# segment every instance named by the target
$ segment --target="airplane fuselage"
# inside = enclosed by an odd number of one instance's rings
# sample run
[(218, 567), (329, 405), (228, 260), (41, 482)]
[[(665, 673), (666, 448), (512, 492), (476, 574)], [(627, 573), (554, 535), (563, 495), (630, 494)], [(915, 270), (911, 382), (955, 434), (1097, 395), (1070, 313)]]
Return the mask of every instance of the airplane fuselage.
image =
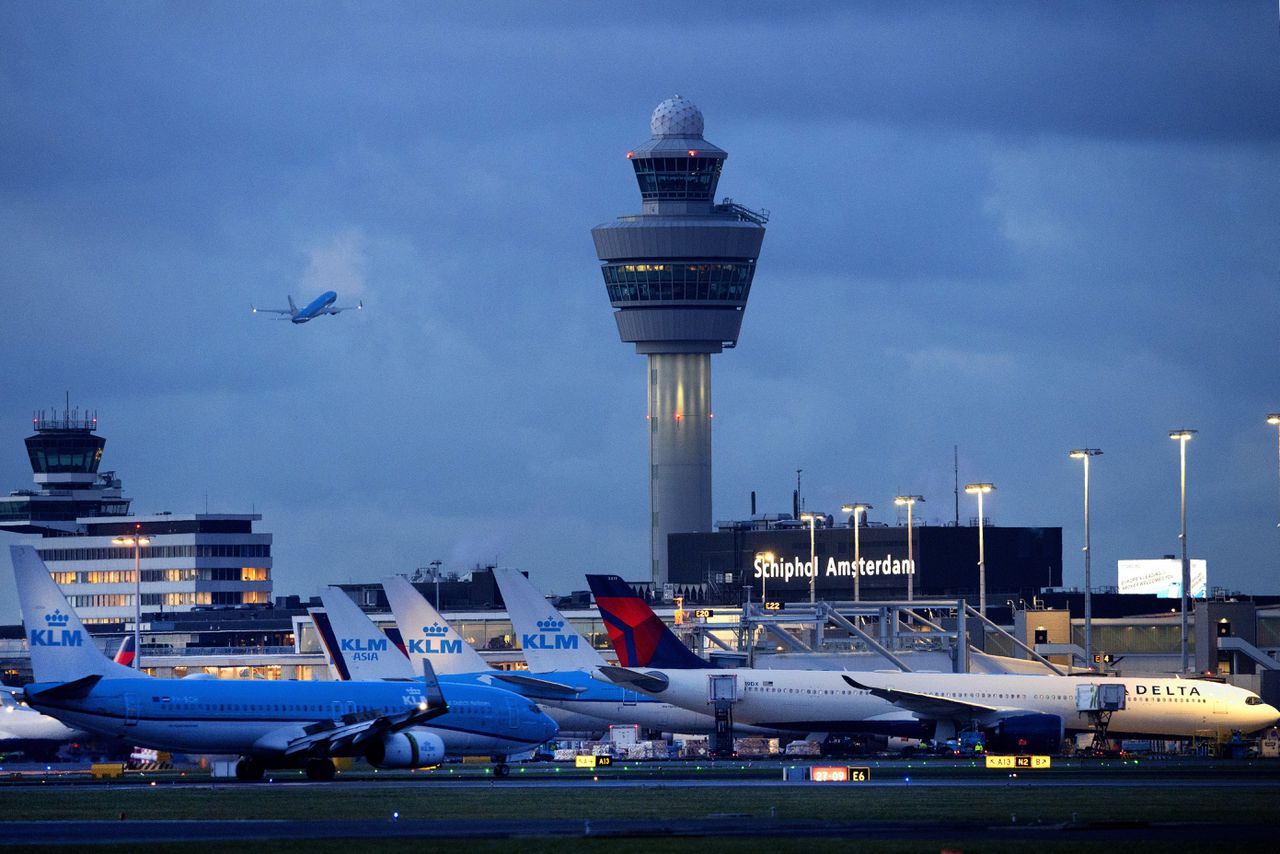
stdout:
[(304, 323), (317, 317), (332, 312), (326, 311), (337, 301), (337, 294), (333, 291), (327, 291), (300, 310), (291, 319), (292, 323), (299, 324)]
[[(122, 738), (136, 745), (176, 751), (243, 754), (270, 757), (282, 754), (291, 740), (304, 736), (308, 729), (331, 722), (400, 713), (424, 702), (424, 691), (421, 682), (265, 682), (125, 678), (100, 680), (84, 697), (39, 697), (40, 691), (56, 687), (50, 684), (26, 686), (30, 704), (67, 724), (100, 734)], [(442, 739), (447, 755), (493, 754), (504, 755), (525, 750), (554, 736), (556, 726), (531, 703), (511, 693), (455, 685), (448, 688), (448, 712), (429, 721), (428, 728)]]
[[(1254, 731), (1274, 723), (1279, 713), (1250, 692), (1226, 684), (1195, 680), (1131, 677), (1068, 677), (1008, 674), (972, 674), (859, 672), (851, 675), (862, 684), (879, 688), (890, 687), (1003, 710), (1019, 710), (1060, 716), (1067, 733), (1093, 729), (1089, 715), (1076, 709), (1076, 685), (1122, 683), (1126, 690), (1126, 709), (1112, 713), (1109, 732), (1116, 735), (1186, 737), (1209, 731)], [(708, 685), (710, 676), (730, 676), (736, 680), (737, 702), (733, 705), (734, 720), (784, 730), (873, 733), (921, 737), (932, 736), (933, 722), (845, 682), (841, 671), (727, 670), (662, 670), (635, 668), (639, 673), (659, 673), (668, 680), (668, 688), (653, 694), (692, 710), (710, 709)]]

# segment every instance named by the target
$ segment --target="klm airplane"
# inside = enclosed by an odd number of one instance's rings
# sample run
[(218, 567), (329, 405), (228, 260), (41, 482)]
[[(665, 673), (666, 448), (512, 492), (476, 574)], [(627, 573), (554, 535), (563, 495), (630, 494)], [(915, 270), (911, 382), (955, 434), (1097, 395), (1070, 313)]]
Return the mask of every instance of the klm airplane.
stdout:
[(607, 722), (570, 710), (548, 707), (547, 698), (572, 696), (590, 689), (596, 693), (600, 685), (569, 684), (553, 675), (494, 670), (403, 578), (384, 579), (389, 598), (395, 595), (398, 616), (414, 627), (400, 646), (386, 636), (341, 588), (330, 587), (321, 592), (324, 611), (310, 611), (319, 635), (338, 679), (397, 680), (415, 672), (411, 656), (425, 661), (417, 667), (430, 666), (446, 690), (453, 684), (482, 684), (515, 691), (542, 705), (547, 714), (558, 724), (561, 733), (573, 733), (580, 737), (600, 737)]
[[(488, 671), (488, 665), (443, 619), (403, 576), (384, 578), (382, 582), (414, 665), (426, 658), (439, 673), (492, 673), (492, 677), (534, 699), (554, 717), (573, 714), (577, 720), (597, 719), (596, 728), (604, 724), (636, 724), (647, 730), (680, 733), (708, 733), (716, 727), (712, 715), (689, 710), (647, 695), (628, 686), (613, 685), (592, 677), (606, 661), (518, 570), (498, 568), (494, 573), (530, 672)], [(776, 735), (776, 731), (742, 726), (744, 733)], [(548, 685), (566, 686), (568, 690), (545, 690)]]
[(327, 291), (299, 310), (295, 304), (290, 294), (288, 297), (289, 309), (258, 309), (251, 305), (252, 313), (272, 313), (281, 315), (283, 320), (285, 315), (293, 324), (302, 324), (324, 315), (334, 315), (347, 310), (363, 310), (363, 304), (362, 300), (354, 307), (337, 307), (333, 305), (337, 299), (337, 293), (333, 291)]
[(28, 705), (71, 726), (143, 747), (183, 752), (240, 754), (236, 775), (243, 780), (261, 779), (265, 768), (303, 767), (310, 779), (327, 780), (335, 776), (333, 757), (363, 756), (379, 768), (414, 768), (438, 763), (448, 756), (487, 754), (500, 758), (496, 773), (506, 774), (505, 757), (533, 748), (556, 735), (556, 724), (527, 699), (506, 690), (480, 685), (449, 685), (447, 698), (429, 666), (418, 680), (399, 682), (316, 682), (161, 679), (142, 675), (107, 658), (93, 645), (79, 619), (31, 546), (10, 546), (17, 587), (36, 682), (23, 687)]

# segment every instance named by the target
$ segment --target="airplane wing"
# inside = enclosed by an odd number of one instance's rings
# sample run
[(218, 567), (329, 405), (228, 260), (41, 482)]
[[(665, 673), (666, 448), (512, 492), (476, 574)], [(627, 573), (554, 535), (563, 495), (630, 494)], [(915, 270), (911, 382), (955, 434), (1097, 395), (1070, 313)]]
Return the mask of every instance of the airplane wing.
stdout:
[(359, 301), (357, 306), (346, 306), (344, 307), (332, 306), (326, 309), (324, 313), (337, 315), (340, 312), (350, 310), (363, 310), (363, 300)]
[(417, 706), (394, 714), (371, 713), (343, 715), (340, 719), (320, 721), (303, 728), (305, 734), (292, 740), (284, 747), (285, 756), (317, 755), (322, 756), (342, 755), (358, 748), (363, 744), (382, 735), (424, 723), (447, 712), (448, 706), (430, 663), (424, 660), (425, 699)]
[(667, 676), (659, 672), (644, 673), (630, 668), (611, 666), (600, 666), (597, 671), (609, 680), (617, 684), (631, 687), (646, 693), (654, 694), (664, 692), (670, 684)]
[(530, 698), (555, 699), (563, 699), (585, 692), (585, 688), (533, 677), (513, 672), (494, 672), (491, 677), (518, 688), (521, 694)]
[(266, 308), (260, 309), (251, 304), (251, 309), (252, 313), (269, 313), (289, 316), (293, 314), (292, 310), (286, 309), (268, 309)]
[(862, 684), (842, 673), (843, 680), (854, 688), (867, 691), (872, 695), (926, 718), (981, 720), (1001, 717), (1012, 710), (1003, 708), (929, 694), (892, 688), (881, 688)]

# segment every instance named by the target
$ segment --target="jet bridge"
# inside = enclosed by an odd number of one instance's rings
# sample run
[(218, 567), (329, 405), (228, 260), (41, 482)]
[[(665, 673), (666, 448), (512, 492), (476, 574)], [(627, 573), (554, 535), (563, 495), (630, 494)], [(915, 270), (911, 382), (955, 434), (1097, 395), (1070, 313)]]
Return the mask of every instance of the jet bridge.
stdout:
[[(771, 647), (782, 653), (837, 657), (851, 653), (872, 653), (884, 659), (885, 666), (907, 671), (920, 668), (911, 660), (922, 658), (921, 653), (935, 653), (953, 673), (970, 671), (971, 633), (982, 633), (985, 637), (1000, 636), (1004, 644), (1018, 648), (1053, 673), (1064, 675), (1061, 668), (968, 605), (965, 600), (913, 600), (768, 604), (750, 603), (743, 607), (738, 620), (708, 622), (696, 618), (680, 627), (704, 656), (711, 647), (744, 656), (746, 665), (754, 667), (760, 650)], [(939, 670), (932, 661), (924, 669)], [(722, 619), (725, 610), (717, 609)]]

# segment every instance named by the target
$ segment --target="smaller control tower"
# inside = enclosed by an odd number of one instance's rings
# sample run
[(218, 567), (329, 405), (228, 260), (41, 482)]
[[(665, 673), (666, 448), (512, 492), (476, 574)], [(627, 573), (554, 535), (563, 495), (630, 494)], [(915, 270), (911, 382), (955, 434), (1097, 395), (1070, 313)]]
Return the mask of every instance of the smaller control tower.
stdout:
[(83, 529), (76, 521), (80, 517), (121, 516), (128, 514), (130, 500), (122, 496), (121, 483), (114, 472), (98, 473), (106, 439), (93, 433), (97, 428), (97, 416), (71, 409), (69, 402), (60, 417), (56, 411), (46, 414), (43, 410), (32, 415), (32, 423), (35, 433), (24, 439), (37, 490), (18, 490), (0, 499), (0, 530), (48, 536), (77, 532)]
[(667, 536), (671, 534), (711, 531), (711, 355), (736, 345), (767, 222), (767, 212), (754, 212), (727, 199), (716, 205), (714, 199), (726, 152), (703, 138), (704, 120), (700, 109), (679, 95), (660, 103), (651, 116), (651, 139), (628, 153), (643, 198), (643, 212), (595, 227), (592, 234), (621, 340), (647, 357), (651, 516), (651, 576), (656, 585), (667, 583)]

